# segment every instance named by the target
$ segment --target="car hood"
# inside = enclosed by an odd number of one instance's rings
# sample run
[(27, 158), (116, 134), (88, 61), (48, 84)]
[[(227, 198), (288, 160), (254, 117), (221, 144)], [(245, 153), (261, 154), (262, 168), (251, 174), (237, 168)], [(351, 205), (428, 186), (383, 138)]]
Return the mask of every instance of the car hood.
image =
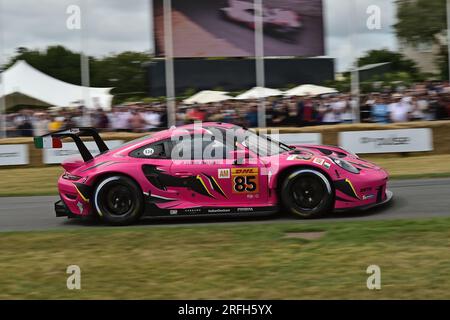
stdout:
[(295, 150), (291, 151), (289, 154), (309, 155), (314, 157), (335, 158), (342, 159), (347, 161), (361, 169), (369, 169), (380, 170), (380, 167), (370, 162), (360, 158), (356, 155), (345, 150), (339, 147), (323, 145), (300, 145), (294, 146)]

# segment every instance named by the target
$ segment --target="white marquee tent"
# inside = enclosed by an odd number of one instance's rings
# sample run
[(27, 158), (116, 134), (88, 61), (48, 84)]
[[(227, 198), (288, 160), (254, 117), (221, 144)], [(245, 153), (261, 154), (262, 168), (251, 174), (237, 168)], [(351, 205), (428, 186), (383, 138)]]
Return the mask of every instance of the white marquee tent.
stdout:
[(287, 96), (302, 96), (311, 95), (316, 96), (314, 95), (328, 94), (337, 93), (338, 91), (332, 88), (308, 84), (304, 84), (291, 89), (286, 91), (284, 94)]
[(283, 95), (283, 92), (277, 89), (274, 89), (262, 87), (255, 87), (235, 97), (235, 99), (240, 100), (261, 99), (273, 96), (278, 96)]
[(233, 97), (226, 94), (229, 92), (217, 91), (207, 90), (203, 90), (186, 99), (182, 101), (186, 104), (192, 104), (196, 103), (203, 104), (218, 102), (233, 99)]
[[(0, 98), (6, 97), (6, 108), (18, 103), (13, 100), (25, 101), (30, 104), (39, 105), (47, 105), (63, 107), (68, 107), (80, 102), (88, 108), (94, 108), (99, 106), (105, 110), (109, 110), (111, 107), (112, 95), (109, 93), (112, 88), (96, 88), (79, 86), (67, 83), (47, 75), (29, 65), (27, 62), (21, 60), (2, 73), (0, 87)], [(83, 103), (85, 95), (87, 98), (85, 103)]]

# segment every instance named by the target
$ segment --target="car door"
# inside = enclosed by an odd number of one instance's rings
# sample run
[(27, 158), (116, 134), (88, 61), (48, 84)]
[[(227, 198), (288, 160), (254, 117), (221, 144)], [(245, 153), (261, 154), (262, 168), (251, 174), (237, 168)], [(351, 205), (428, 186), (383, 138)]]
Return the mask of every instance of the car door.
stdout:
[(151, 196), (153, 198), (155, 197), (161, 199), (177, 199), (177, 193), (173, 186), (173, 180), (170, 173), (170, 169), (172, 162), (170, 158), (170, 140), (160, 140), (162, 141), (153, 142), (134, 150), (130, 154), (131, 157), (135, 158), (138, 163), (140, 163), (140, 168), (145, 178), (140, 183), (144, 193)]
[(229, 156), (232, 154), (233, 146), (227, 146), (219, 142), (212, 143), (209, 139), (195, 137), (189, 142), (189, 146), (193, 151), (190, 155), (182, 160), (174, 160), (171, 167), (171, 174), (177, 177), (188, 179), (190, 184), (182, 194), (183, 198), (187, 201), (203, 206), (213, 206), (232, 207), (247, 206), (251, 203), (254, 204), (267, 202), (267, 176), (262, 175), (262, 169), (263, 163), (256, 157), (242, 161), (236, 161)]

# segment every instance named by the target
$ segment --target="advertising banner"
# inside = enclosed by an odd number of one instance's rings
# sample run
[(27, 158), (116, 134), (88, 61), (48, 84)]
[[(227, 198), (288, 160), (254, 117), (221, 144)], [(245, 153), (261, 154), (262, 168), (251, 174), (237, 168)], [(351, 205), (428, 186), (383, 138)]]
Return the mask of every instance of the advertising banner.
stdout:
[(279, 141), (288, 145), (317, 144), (321, 144), (322, 142), (322, 138), (320, 133), (287, 133), (289, 134), (267, 135)]
[[(69, 142), (67, 143), (63, 143), (63, 147), (59, 149), (43, 149), (43, 162), (46, 164), (55, 164), (60, 163), (69, 157), (79, 155), (79, 152), (74, 142)], [(99, 154), (99, 152), (97, 147), (94, 141), (85, 142), (86, 146), (93, 156)], [(124, 142), (121, 140), (110, 140), (105, 142), (109, 148), (113, 148), (121, 145)]]
[(17, 165), (25, 165), (29, 163), (28, 145), (24, 144), (10, 144), (6, 145), (0, 145), (0, 166)]
[(407, 129), (385, 130), (359, 131), (340, 132), (338, 137), (339, 145), (345, 149), (355, 153), (383, 153), (414, 152), (429, 151), (433, 150), (432, 130), (428, 128), (421, 128), (419, 129)]

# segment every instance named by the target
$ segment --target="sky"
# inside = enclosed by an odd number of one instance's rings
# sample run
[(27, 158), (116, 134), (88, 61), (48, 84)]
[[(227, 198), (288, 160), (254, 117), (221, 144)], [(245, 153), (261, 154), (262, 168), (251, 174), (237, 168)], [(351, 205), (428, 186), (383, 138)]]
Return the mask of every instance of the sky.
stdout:
[[(0, 0), (0, 63), (4, 63), (7, 59), (13, 55), (17, 47), (25, 47), (33, 49), (43, 49), (49, 45), (63, 45), (75, 51), (85, 50), (88, 54), (96, 56), (103, 56), (113, 52), (117, 53), (128, 50), (153, 52), (151, 9), (150, 0), (4, 0)], [(371, 49), (378, 49), (387, 48), (393, 50), (397, 50), (397, 42), (391, 26), (395, 21), (395, 0), (323, 0), (324, 8), (324, 15), (326, 55), (336, 59), (336, 71), (343, 71), (348, 69), (356, 57)], [(83, 30), (67, 28), (68, 15), (67, 8), (72, 5), (77, 5), (82, 8), (87, 8), (81, 15)], [(371, 4), (380, 7), (380, 28), (375, 30), (369, 30), (365, 24), (369, 16), (366, 11)]]

